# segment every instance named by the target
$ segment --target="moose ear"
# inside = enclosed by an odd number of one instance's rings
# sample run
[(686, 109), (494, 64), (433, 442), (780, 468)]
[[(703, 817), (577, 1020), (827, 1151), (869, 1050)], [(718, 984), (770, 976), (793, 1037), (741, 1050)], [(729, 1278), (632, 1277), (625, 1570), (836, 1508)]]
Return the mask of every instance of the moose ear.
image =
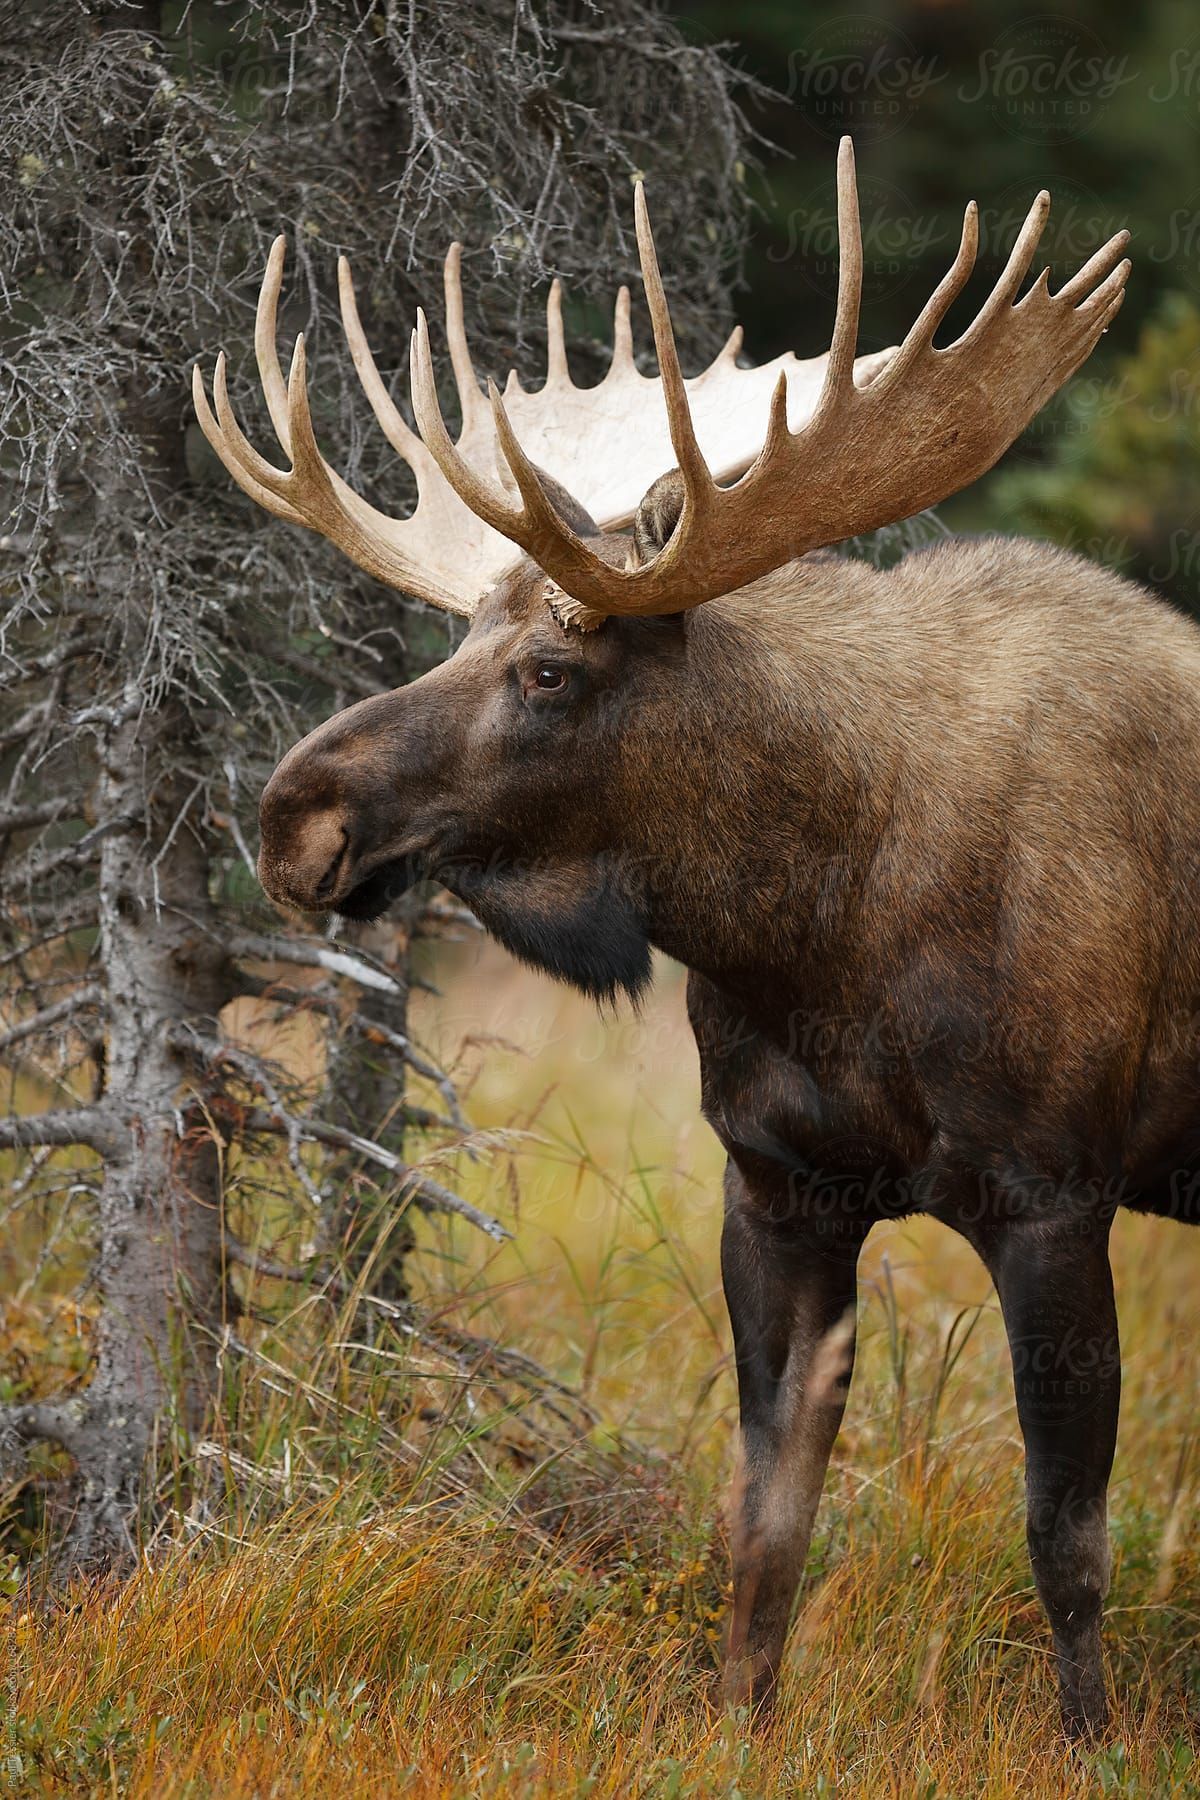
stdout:
[(652, 562), (671, 537), (678, 523), (685, 499), (684, 481), (680, 469), (673, 469), (655, 480), (640, 502), (633, 524), (634, 543), (639, 567)]
[[(585, 507), (559, 482), (538, 465), (531, 464), (544, 493), (559, 517), (578, 537), (593, 538), (601, 535), (600, 528)], [(518, 492), (514, 478), (501, 458), (499, 468), (501, 480), (506, 490), (515, 496)]]
[(561, 519), (580, 537), (593, 538), (601, 535), (600, 528), (582, 503), (577, 500), (564, 486), (553, 478), (539, 471), (541, 481), (548, 498)]

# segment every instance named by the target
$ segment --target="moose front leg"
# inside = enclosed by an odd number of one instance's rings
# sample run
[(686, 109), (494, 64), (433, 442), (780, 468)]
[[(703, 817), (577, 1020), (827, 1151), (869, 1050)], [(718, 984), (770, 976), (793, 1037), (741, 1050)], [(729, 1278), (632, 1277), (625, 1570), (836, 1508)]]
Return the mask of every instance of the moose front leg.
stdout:
[(1013, 1359), (1017, 1406), (1026, 1448), (1027, 1535), (1034, 1576), (1052, 1628), (1064, 1729), (1073, 1738), (1100, 1731), (1108, 1717), (1101, 1644), (1101, 1618), (1110, 1569), (1106, 1498), (1115, 1445), (1120, 1395), (1120, 1352), (1105, 1220), (1077, 1216), (1066, 1223), (1026, 1222), (1009, 1225), (985, 1253), (999, 1295)]
[(781, 1661), (791, 1606), (803, 1568), (829, 1458), (844, 1409), (853, 1354), (857, 1246), (814, 1238), (801, 1244), (768, 1225), (732, 1162), (726, 1178), (726, 1212), (722, 1243), (723, 1282), (733, 1333), (739, 1392), (741, 1444), (731, 1510), (734, 1598), (724, 1682), (725, 1699), (758, 1707), (770, 1702)]

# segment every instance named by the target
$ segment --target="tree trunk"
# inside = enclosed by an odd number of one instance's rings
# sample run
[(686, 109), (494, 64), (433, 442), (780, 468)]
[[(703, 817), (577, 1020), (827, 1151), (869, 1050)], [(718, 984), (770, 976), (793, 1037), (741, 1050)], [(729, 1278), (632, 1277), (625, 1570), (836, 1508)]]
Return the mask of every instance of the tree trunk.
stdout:
[(69, 1444), (78, 1468), (78, 1502), (64, 1557), (72, 1567), (118, 1564), (132, 1554), (144, 1475), (172, 1435), (186, 1439), (202, 1420), (208, 1403), (223, 1294), (220, 1145), (199, 1109), (181, 1110), (181, 1067), (170, 1036), (184, 1022), (213, 1020), (233, 989), (208, 891), (208, 855), (177, 790), (151, 780), (157, 742), (180, 721), (161, 716), (118, 724), (105, 744), (101, 791), (104, 816), (130, 821), (104, 841), (99, 879), (102, 958), (109, 997), (103, 1094), (130, 1122), (125, 1147), (105, 1159), (99, 1211), (97, 1342), (94, 1374), (72, 1409), (78, 1422)]

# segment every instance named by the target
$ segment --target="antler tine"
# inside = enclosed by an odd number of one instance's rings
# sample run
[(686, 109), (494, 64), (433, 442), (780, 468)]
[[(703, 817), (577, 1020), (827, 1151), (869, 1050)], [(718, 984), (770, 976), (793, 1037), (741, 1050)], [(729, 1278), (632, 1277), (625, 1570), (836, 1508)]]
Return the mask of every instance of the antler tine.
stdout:
[[(334, 536), (339, 527), (349, 524), (356, 537), (361, 536), (361, 526), (333, 484), (335, 479), (317, 447), (307, 396), (306, 347), (303, 332), (297, 335), (284, 397), (287, 410), (284, 424), (292, 465), (291, 472), (277, 471), (261, 457), (241, 432), (229, 401), (223, 363), (214, 374), (214, 393), (221, 427), (234, 444), (248, 472), (288, 507), (296, 522), (319, 527)], [(301, 498), (298, 506), (284, 492), (290, 489)], [(357, 500), (350, 489), (343, 489), (347, 497)]]
[[(386, 528), (398, 523), (380, 514), (334, 473), (322, 455), (315, 436), (307, 394), (306, 350), (303, 334), (297, 335), (287, 387), (293, 468), (290, 479), (304, 495), (304, 523), (326, 535), (373, 577), (393, 587), (410, 588), (420, 581), (420, 566), (402, 553), (386, 534)], [(451, 611), (470, 612), (459, 597), (441, 593), (436, 602)]]
[(329, 469), (317, 445), (307, 394), (306, 348), (304, 334), (299, 332), (294, 345), (286, 391), (293, 478), (304, 491), (310, 508), (314, 499), (335, 499)]
[(551, 284), (547, 300), (547, 384), (572, 385), (567, 357), (562, 312), (562, 283), (557, 277)]
[(1125, 284), (1131, 269), (1131, 263), (1126, 258), (1115, 268), (1088, 299), (1083, 302), (1077, 310), (1081, 316), (1105, 315), (1105, 327), (1109, 317), (1118, 310), (1124, 298)]
[(778, 453), (782, 444), (790, 436), (787, 417), (788, 389), (786, 373), (781, 370), (772, 393), (764, 442), (755, 466), (767, 466)]
[(256, 361), (273, 428), (282, 449), (289, 455), (287, 390), (278, 359), (277, 342), (277, 310), (283, 275), (287, 240), (281, 233), (272, 242), (256, 308), (254, 343)]
[(958, 342), (967, 345), (986, 329), (999, 312), (1012, 305), (1027, 273), (1050, 212), (1051, 198), (1048, 191), (1042, 189), (1035, 198), (1014, 244), (1007, 263), (996, 284), (974, 321)]
[(1077, 300), (1088, 295), (1093, 283), (1109, 272), (1130, 242), (1129, 230), (1121, 230), (1108, 240), (1068, 282), (1054, 296), (1056, 300), (1072, 304)]
[(1123, 305), (1126, 295), (1123, 276), (1121, 287), (1114, 297), (1108, 304), (1104, 312), (1101, 323), (1101, 333), (1106, 332)]
[(633, 368), (633, 344), (631, 320), (630, 292), (627, 286), (623, 285), (618, 290), (614, 310), (613, 350), (608, 375)]
[[(306, 347), (303, 334), (297, 335), (286, 385), (279, 364), (274, 334), (283, 267), (284, 239), (278, 238), (272, 248), (259, 297), (255, 337), (256, 360), (277, 436), (291, 467), (277, 469), (256, 450), (242, 431), (230, 402), (225, 354), (218, 355), (213, 375), (213, 408), (209, 403), (200, 367), (193, 369), (193, 400), (202, 431), (233, 478), (264, 509), (292, 524), (305, 526), (326, 536), (363, 569), (387, 585), (424, 598), (445, 610), (468, 615), (497, 563), (495, 546), (477, 546), (480, 568), (459, 571), (439, 554), (446, 515), (440, 506), (422, 513), (421, 505), (407, 518), (396, 519), (378, 511), (329, 467), (317, 444), (307, 393)], [(396, 415), (368, 351), (357, 313), (348, 267), (343, 262), (340, 279), (348, 342), (366, 392), (392, 443), (422, 476), (437, 475), (430, 453)]]
[(377, 421), (392, 448), (415, 471), (429, 467), (428, 452), (418, 436), (411, 429), (390, 396), (380, 376), (360, 320), (350, 264), (344, 255), (338, 258), (339, 301), (344, 332), (356, 372)]
[(672, 444), (684, 481), (687, 496), (694, 506), (706, 489), (715, 491), (715, 486), (697, 440), (678, 359), (674, 336), (651, 230), (642, 181), (635, 184), (635, 220), (640, 262), (667, 411)]
[[(221, 458), (240, 481), (242, 471), (300, 517), (299, 511), (283, 491), (288, 479), (286, 472), (279, 471), (262, 456), (244, 434), (234, 412), (228, 395), (226, 359), (223, 352), (217, 358), (213, 378), (213, 395), (220, 438), (232, 457), (234, 462)], [(287, 421), (285, 412), (284, 427), (286, 433)]]
[(818, 409), (818, 415), (853, 389), (853, 368), (858, 337), (863, 267), (860, 218), (853, 145), (849, 135), (840, 140), (837, 168), (837, 193), (839, 268), (836, 314), (824, 387)]
[(462, 245), (456, 241), (450, 247), (444, 263), (444, 288), (447, 339), (462, 418), (462, 432), (463, 436), (486, 415), (487, 407), (473, 364), (466, 332), (461, 276)]
[(374, 572), (379, 571), (381, 547), (387, 559), (395, 557), (391, 546), (372, 545), (370, 562), (360, 554), (365, 519), (370, 509), (367, 503), (336, 475), (321, 453), (316, 439), (307, 392), (307, 360), (304, 333), (299, 333), (295, 342), (287, 384), (288, 421), (292, 453), (292, 480), (303, 494), (308, 520), (349, 548), (346, 539), (347, 531), (359, 547), (353, 554)]
[(971, 200), (965, 209), (960, 244), (953, 263), (925, 305), (897, 353), (874, 381), (882, 390), (904, 378), (909, 368), (919, 355), (931, 345), (933, 337), (949, 309), (965, 286), (974, 268), (978, 250), (978, 206)]
[(522, 510), (505, 505), (461, 455), (449, 436), (438, 399), (426, 318), (422, 308), (417, 309), (417, 324), (410, 341), (410, 381), (414, 411), (421, 436), (445, 478), (463, 501), (487, 524), (518, 542), (514, 532), (519, 531), (524, 516)]
[[(195, 411), (205, 437), (234, 481), (253, 499), (267, 511), (292, 523), (301, 524), (305, 522), (296, 508), (257, 478), (243, 458), (242, 452), (252, 450), (229, 410), (234, 435), (227, 435), (210, 408), (201, 367), (197, 362), (192, 370), (192, 394)], [(214, 395), (219, 389), (228, 405), (225, 384), (225, 358), (223, 352), (218, 355), (214, 376)], [(264, 463), (263, 467), (276, 479), (282, 479), (279, 472)]]

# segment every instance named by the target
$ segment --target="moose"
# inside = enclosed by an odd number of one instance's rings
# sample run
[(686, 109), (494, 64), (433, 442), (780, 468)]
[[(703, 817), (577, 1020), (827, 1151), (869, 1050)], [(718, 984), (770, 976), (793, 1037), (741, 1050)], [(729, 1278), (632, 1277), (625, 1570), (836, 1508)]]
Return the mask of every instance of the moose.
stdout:
[(636, 232), (658, 376), (635, 365), (627, 289), (617, 299), (611, 368), (594, 387), (571, 382), (558, 284), (549, 291), (547, 375), (540, 388), (480, 386), (464, 328), (459, 246), (445, 260), (446, 333), (462, 428), (452, 439), (439, 403), (428, 324), (419, 310), (409, 352), (414, 429), (392, 399), (367, 346), (347, 265), (339, 267), (343, 328), (368, 402), (419, 490), (410, 518), (383, 516), (328, 467), (314, 440), (302, 337), (285, 383), (275, 347), (284, 240), (274, 244), (258, 304), (256, 362), (285, 468), (264, 460), (238, 426), (219, 357), (210, 401), (196, 369), (194, 401), (207, 438), (239, 486), (272, 513), (323, 534), (379, 580), (471, 620), (459, 649), (419, 681), (338, 712), (285, 755), (262, 794), (260, 876), (267, 893), (285, 906), (369, 920), (412, 882), (436, 877), (515, 955), (603, 1001), (644, 991), (654, 946), (685, 965), (706, 1115), (728, 1154), (721, 1259), (739, 1386), (740, 1452), (731, 1510), (734, 1588), (724, 1687), (732, 1702), (767, 1708), (850, 1375), (857, 1258), (874, 1222), (919, 1211), (963, 1233), (993, 1276), (1009, 1340), (1026, 1461), (1028, 1551), (1053, 1636), (1064, 1729), (1083, 1737), (1107, 1722), (1100, 1624), (1109, 1578), (1106, 1492), (1117, 1426), (1121, 1362), (1107, 1243), (1117, 1207), (1200, 1220), (1200, 630), (1146, 590), (1052, 546), (997, 537), (941, 541), (882, 571), (832, 547), (938, 503), (988, 470), (1093, 348), (1120, 308), (1130, 267), (1121, 231), (1054, 293), (1046, 271), (1025, 285), (1051, 201), (1040, 193), (982, 310), (953, 343), (933, 341), (977, 261), (978, 213), (968, 206), (956, 257), (899, 348), (857, 356), (863, 259), (853, 150), (845, 139), (838, 156), (839, 283), (828, 353), (743, 367), (739, 332), (701, 375), (682, 376), (642, 188), (635, 187)]

